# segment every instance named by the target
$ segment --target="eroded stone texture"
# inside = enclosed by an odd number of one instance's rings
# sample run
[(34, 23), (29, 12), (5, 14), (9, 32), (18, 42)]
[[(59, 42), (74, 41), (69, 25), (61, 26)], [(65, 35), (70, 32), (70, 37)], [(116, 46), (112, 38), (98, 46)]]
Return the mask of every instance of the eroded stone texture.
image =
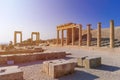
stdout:
[(8, 62), (13, 62), (13, 64), (15, 64), (29, 62), (40, 60), (44, 60), (57, 59), (63, 58), (67, 55), (66, 54), (65, 52), (42, 52), (44, 53), (40, 53), (26, 54), (18, 54), (4, 55), (0, 55), (0, 65), (9, 65)]
[(20, 31), (15, 31), (14, 34), (14, 45), (16, 45), (17, 41), (17, 34), (20, 34), (20, 43), (22, 43), (22, 32)]
[(15, 66), (12, 66), (8, 67), (1, 67), (0, 70), (0, 80), (23, 80), (23, 72), (19, 69), (17, 69), (19, 68)]
[(43, 71), (51, 77), (53, 78), (57, 78), (63, 76), (74, 72), (75, 64), (76, 63), (72, 62), (61, 59), (62, 60), (58, 60), (48, 61), (43, 63)]
[(86, 68), (95, 68), (101, 65), (101, 57), (88, 57), (84, 60), (83, 61), (83, 66)]
[(112, 19), (110, 22), (110, 48), (114, 48), (114, 36), (115, 38), (114, 33), (114, 21)]
[(101, 23), (99, 21), (98, 25), (97, 36), (97, 46), (100, 47), (101, 47)]

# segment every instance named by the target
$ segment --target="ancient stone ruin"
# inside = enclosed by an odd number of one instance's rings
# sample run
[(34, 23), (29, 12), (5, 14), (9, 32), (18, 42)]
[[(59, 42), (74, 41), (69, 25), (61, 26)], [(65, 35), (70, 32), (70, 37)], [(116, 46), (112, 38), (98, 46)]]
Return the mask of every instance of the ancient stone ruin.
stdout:
[[(120, 32), (119, 31), (118, 29), (114, 29), (114, 22), (112, 19), (110, 22), (110, 29), (102, 29), (102, 26), (100, 22), (97, 24), (97, 28), (96, 30), (92, 29), (91, 25), (92, 26), (93, 25), (89, 24), (87, 26), (87, 30), (83, 30), (82, 28), (82, 24), (69, 23), (62, 25), (57, 26), (57, 45), (61, 44), (62, 46), (65, 45), (74, 45), (85, 46), (85, 45), (89, 47), (90, 46), (92, 46), (103, 47), (105, 42), (107, 41), (106, 45), (108, 43), (110, 48), (114, 48), (116, 44), (117, 47), (117, 42), (115, 45), (116, 40), (119, 41), (120, 39), (118, 35), (116, 34)], [(64, 37), (64, 32), (66, 29), (66, 37)], [(60, 34), (59, 32), (61, 31), (61, 40), (60, 38)]]

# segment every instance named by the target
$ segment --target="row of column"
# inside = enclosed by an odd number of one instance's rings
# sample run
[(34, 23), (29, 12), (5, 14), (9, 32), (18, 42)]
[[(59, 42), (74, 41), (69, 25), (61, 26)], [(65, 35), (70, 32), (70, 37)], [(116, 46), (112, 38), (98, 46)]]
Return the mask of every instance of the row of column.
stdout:
[[(114, 46), (114, 22), (112, 19), (110, 22), (110, 48), (113, 48)], [(101, 47), (101, 24), (100, 21), (97, 25), (97, 47)], [(90, 46), (91, 44), (91, 31), (90, 33), (91, 29), (91, 24), (88, 24), (87, 27), (87, 46)], [(82, 44), (82, 26), (80, 23), (79, 28), (79, 46), (83, 45)], [(74, 45), (75, 37), (75, 27), (73, 27), (72, 30), (72, 45)], [(62, 37), (61, 41), (61, 45), (65, 44), (64, 43), (64, 30), (62, 30), (62, 36), (60, 37)], [(57, 30), (57, 44), (59, 44), (59, 30)], [(66, 36), (66, 43), (68, 46), (68, 39)]]
[[(72, 30), (72, 45), (74, 45), (75, 39), (75, 27), (73, 27)], [(61, 30), (61, 45), (63, 46), (64, 44), (64, 30)], [(59, 40), (60, 40), (59, 36), (59, 32), (60, 30), (57, 30), (57, 44), (59, 44)], [(68, 31), (67, 29), (67, 31), (66, 44), (67, 46), (69, 44)]]

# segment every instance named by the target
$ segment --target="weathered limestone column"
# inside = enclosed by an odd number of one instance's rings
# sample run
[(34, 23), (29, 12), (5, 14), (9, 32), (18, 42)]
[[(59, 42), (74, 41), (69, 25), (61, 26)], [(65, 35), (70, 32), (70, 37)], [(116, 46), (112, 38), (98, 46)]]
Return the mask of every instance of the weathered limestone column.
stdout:
[(33, 34), (31, 32), (31, 39), (33, 42)]
[(20, 33), (20, 43), (22, 43), (22, 33)]
[(72, 31), (72, 45), (74, 45), (75, 35), (75, 28), (73, 26)]
[(59, 43), (59, 30), (57, 30), (57, 46)]
[(114, 48), (114, 21), (112, 19), (110, 22), (110, 48)]
[(39, 31), (37, 35), (38, 37), (38, 42), (40, 39), (40, 35)]
[(66, 45), (68, 45), (69, 44), (68, 37), (69, 36), (68, 29), (66, 31)]
[(79, 46), (83, 45), (82, 44), (82, 25), (80, 23), (79, 28)]
[(90, 46), (91, 42), (91, 33), (90, 35), (91, 24), (88, 24), (87, 27), (87, 46)]
[(64, 44), (64, 30), (62, 30), (61, 42), (62, 47)]
[(14, 32), (14, 46), (16, 43), (16, 32)]
[(97, 26), (98, 27), (97, 32), (97, 47), (101, 47), (101, 23), (99, 22)]

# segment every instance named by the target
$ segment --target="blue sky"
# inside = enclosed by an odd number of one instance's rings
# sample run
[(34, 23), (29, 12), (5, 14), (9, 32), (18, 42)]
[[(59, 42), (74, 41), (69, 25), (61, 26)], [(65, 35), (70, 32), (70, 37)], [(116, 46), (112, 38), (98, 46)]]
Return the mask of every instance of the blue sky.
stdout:
[(84, 29), (86, 28), (86, 24), (92, 24), (92, 28), (96, 28), (96, 26), (98, 22), (102, 22), (102, 27), (109, 27), (109, 22), (112, 18), (115, 22), (115, 26), (119, 26), (120, 24), (120, 9), (119, 11), (120, 5), (119, 6), (120, 1), (118, 0), (0, 0), (0, 42), (8, 42), (12, 40), (13, 42), (13, 35), (14, 31), (22, 31), (23, 35), (23, 40), (30, 38), (31, 32), (34, 31), (39, 31), (41, 35), (40, 34), (41, 39), (45, 39), (54, 38), (56, 37), (56, 27), (57, 25), (66, 23), (71, 22), (78, 23), (83, 25)]

